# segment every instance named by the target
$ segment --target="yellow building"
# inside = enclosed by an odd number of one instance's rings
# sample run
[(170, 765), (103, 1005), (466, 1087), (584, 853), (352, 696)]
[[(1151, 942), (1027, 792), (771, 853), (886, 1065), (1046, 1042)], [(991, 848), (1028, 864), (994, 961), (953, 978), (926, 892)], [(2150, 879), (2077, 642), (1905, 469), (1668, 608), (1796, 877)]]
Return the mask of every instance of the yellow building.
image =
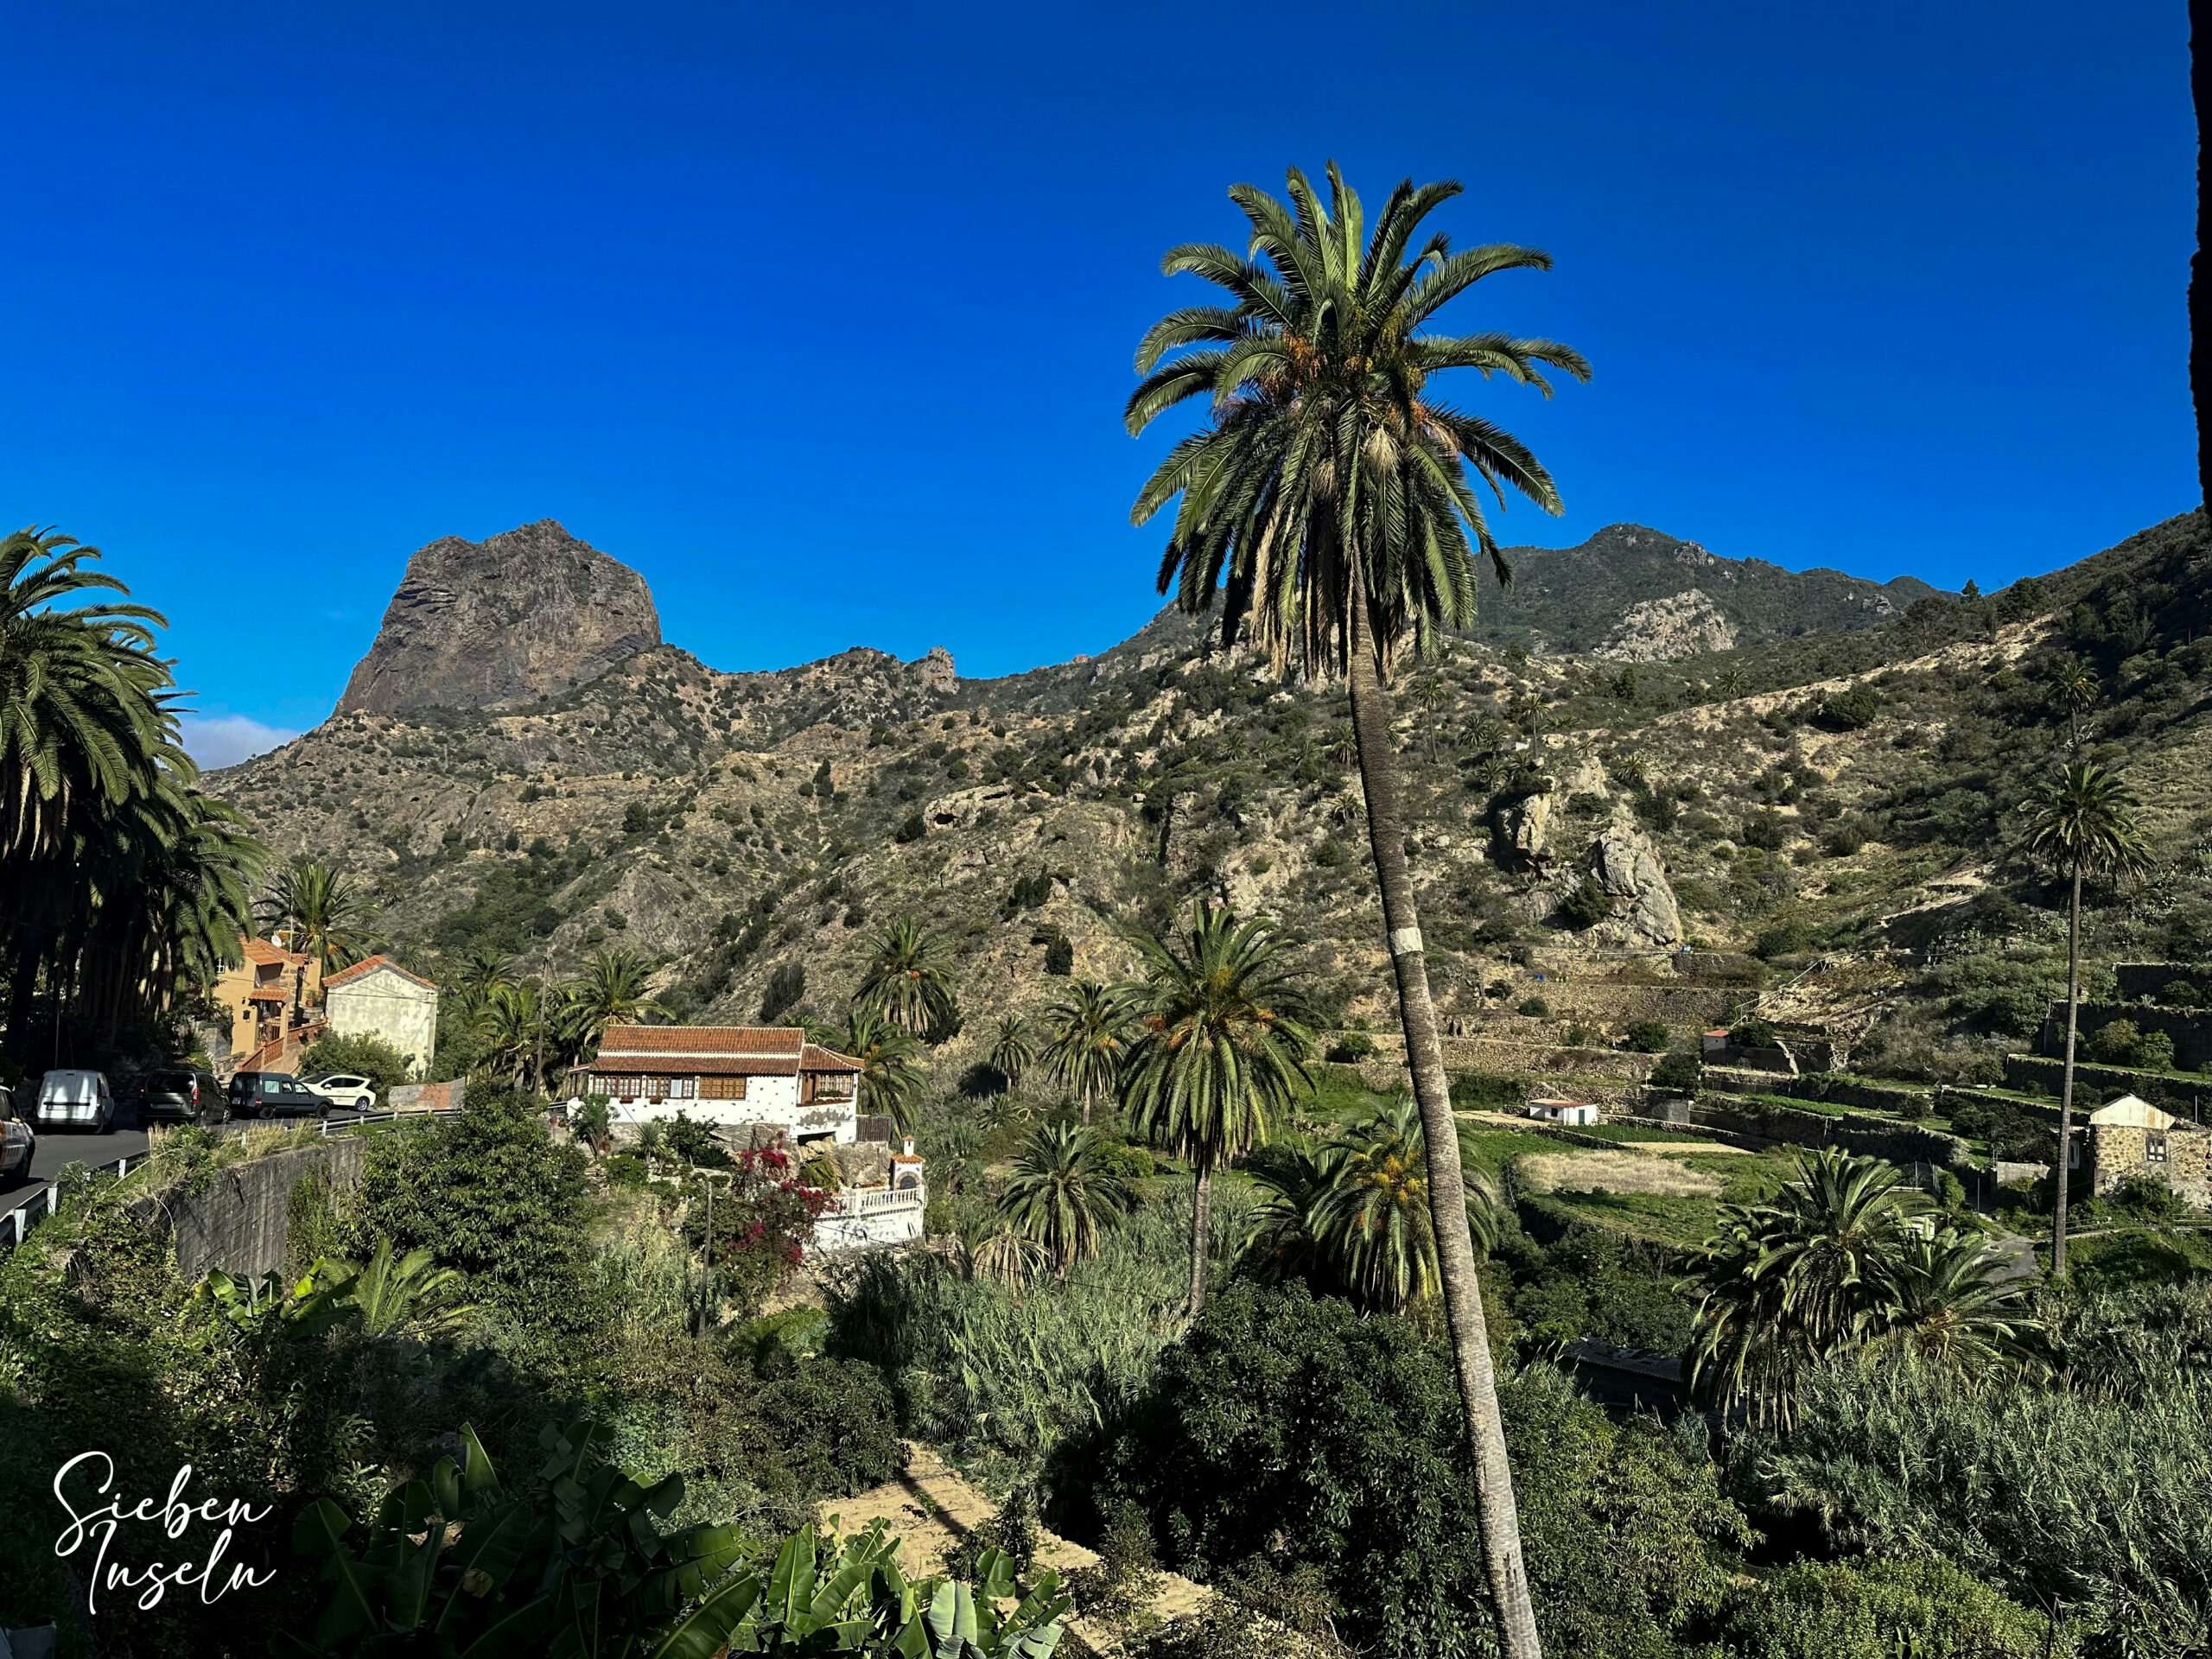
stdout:
[(290, 950), (267, 939), (241, 937), (242, 962), (218, 976), (209, 994), (231, 1027), (230, 1069), (282, 1069), (270, 1056), (281, 1056), (303, 1043), (308, 1026), (318, 1023), (321, 986), (321, 970), (307, 953)]

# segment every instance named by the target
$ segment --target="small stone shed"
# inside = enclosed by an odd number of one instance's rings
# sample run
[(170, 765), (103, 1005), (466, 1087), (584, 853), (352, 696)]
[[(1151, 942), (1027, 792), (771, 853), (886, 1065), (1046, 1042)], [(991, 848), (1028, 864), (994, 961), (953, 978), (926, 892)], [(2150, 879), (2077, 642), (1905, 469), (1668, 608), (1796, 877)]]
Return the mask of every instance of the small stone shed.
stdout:
[(2132, 1178), (2146, 1178), (2164, 1182), (2187, 1203), (2212, 1209), (2212, 1132), (2131, 1095), (2124, 1095), (2089, 1114), (2087, 1122), (2088, 1160), (2093, 1193), (2102, 1198)]

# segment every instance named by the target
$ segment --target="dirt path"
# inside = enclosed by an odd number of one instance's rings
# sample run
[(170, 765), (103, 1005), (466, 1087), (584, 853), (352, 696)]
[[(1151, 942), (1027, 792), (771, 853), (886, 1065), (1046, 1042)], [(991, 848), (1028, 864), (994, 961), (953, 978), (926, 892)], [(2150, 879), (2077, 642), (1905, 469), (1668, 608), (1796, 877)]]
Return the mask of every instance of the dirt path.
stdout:
[[(834, 1518), (842, 1532), (850, 1534), (883, 1518), (890, 1533), (902, 1540), (900, 1564), (911, 1579), (942, 1573), (950, 1554), (968, 1535), (994, 1516), (997, 1507), (929, 1446), (906, 1440), (905, 1471), (894, 1479), (852, 1498), (827, 1500), (819, 1507), (818, 1518), (825, 1522)], [(1211, 1592), (1178, 1574), (1161, 1573), (1148, 1611), (1165, 1623), (1198, 1611)], [(1041, 1529), (1036, 1564), (1059, 1571), (1064, 1580), (1071, 1572), (1099, 1564), (1096, 1552)], [(1079, 1614), (1067, 1626), (1088, 1652), (1111, 1655), (1122, 1647), (1112, 1631)]]
[(1748, 1148), (1726, 1143), (1700, 1140), (1688, 1140), (1677, 1141), (1636, 1141), (1621, 1143), (1624, 1150), (1662, 1154), (1685, 1154), (1754, 1156)]

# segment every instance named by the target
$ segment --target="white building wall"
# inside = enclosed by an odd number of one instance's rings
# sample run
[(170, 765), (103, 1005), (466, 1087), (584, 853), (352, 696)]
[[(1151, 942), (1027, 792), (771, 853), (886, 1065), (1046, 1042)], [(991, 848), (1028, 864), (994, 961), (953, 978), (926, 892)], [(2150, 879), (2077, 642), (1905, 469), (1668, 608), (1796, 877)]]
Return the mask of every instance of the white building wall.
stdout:
[(415, 984), (397, 973), (380, 969), (327, 991), (324, 1010), (329, 1031), (334, 1035), (373, 1037), (388, 1044), (409, 1062), (410, 1077), (423, 1077), (435, 1051), (438, 998), (436, 990)]
[(902, 1190), (861, 1189), (838, 1195), (835, 1207), (817, 1219), (813, 1243), (816, 1252), (830, 1255), (918, 1242), (923, 1237), (926, 1200), (925, 1190), (918, 1186)]
[(852, 1144), (857, 1138), (856, 1102), (851, 1100), (802, 1104), (798, 1077), (756, 1077), (747, 1079), (747, 1097), (743, 1100), (687, 1099), (655, 1101), (610, 1098), (611, 1115), (614, 1123), (634, 1125), (675, 1119), (679, 1114), (690, 1120), (721, 1127), (761, 1125), (781, 1128), (794, 1141), (827, 1135), (838, 1143)]

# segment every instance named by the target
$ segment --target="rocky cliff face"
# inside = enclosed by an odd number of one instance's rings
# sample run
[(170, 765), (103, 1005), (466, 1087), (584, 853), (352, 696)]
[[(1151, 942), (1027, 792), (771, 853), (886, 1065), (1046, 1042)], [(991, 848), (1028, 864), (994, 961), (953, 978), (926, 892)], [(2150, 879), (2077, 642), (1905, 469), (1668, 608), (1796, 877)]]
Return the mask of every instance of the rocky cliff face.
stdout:
[(546, 519), (474, 543), (453, 536), (431, 542), (414, 555), (368, 653), (355, 667), (335, 712), (386, 715), (434, 708), (490, 709), (535, 700), (584, 683), (661, 641), (657, 613), (645, 582), (635, 572)]

